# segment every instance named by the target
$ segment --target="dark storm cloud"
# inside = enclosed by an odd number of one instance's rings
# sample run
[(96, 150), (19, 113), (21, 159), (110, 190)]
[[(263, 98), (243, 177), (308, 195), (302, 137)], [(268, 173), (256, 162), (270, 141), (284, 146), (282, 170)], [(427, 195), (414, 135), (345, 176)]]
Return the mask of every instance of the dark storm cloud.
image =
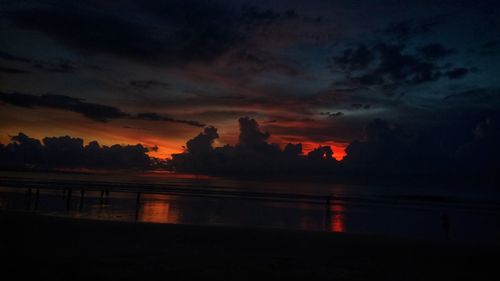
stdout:
[(239, 145), (245, 147), (254, 147), (262, 145), (266, 143), (270, 136), (269, 132), (261, 132), (258, 124), (255, 120), (247, 117), (239, 118), (239, 126), (240, 130), (239, 141)]
[(161, 88), (166, 89), (170, 88), (171, 85), (169, 83), (163, 82), (153, 79), (149, 80), (131, 80), (129, 83), (130, 86), (137, 89), (141, 89), (143, 90), (155, 88)]
[(9, 74), (28, 74), (32, 72), (25, 70), (16, 68), (4, 67), (0, 67), (0, 72), (3, 72)]
[(443, 45), (436, 43), (432, 43), (419, 48), (419, 52), (425, 57), (428, 59), (437, 59), (442, 58), (449, 55), (453, 53), (453, 50), (445, 47)]
[(450, 26), (450, 14), (425, 18), (415, 18), (391, 23), (378, 33), (362, 39), (351, 47), (346, 48), (330, 60), (330, 67), (333, 73), (340, 73), (344, 75), (344, 79), (335, 81), (332, 85), (342, 85), (349, 88), (355, 89), (354, 92), (359, 92), (367, 89), (391, 96), (399, 92), (406, 91), (415, 86), (425, 84), (433, 85), (442, 78), (457, 79), (465, 77), (469, 73), (468, 69), (459, 65), (450, 70), (451, 65), (450, 61), (451, 57), (460, 55), (459, 50), (461, 46), (454, 46), (450, 47), (445, 44), (436, 41), (435, 35), (431, 34), (438, 26), (444, 24)]
[(103, 53), (134, 58), (151, 62), (176, 63), (183, 63), (195, 61), (210, 61), (232, 48), (244, 45), (258, 28), (282, 20), (295, 20), (299, 16), (293, 11), (277, 12), (269, 10), (264, 10), (251, 6), (240, 7), (220, 4), (214, 1), (166, 1), (148, 0), (139, 2), (127, 1), (116, 3), (98, 3), (91, 1), (75, 3), (65, 3), (38, 5), (34, 2), (22, 5), (13, 5), (3, 13), (18, 27), (38, 30), (68, 46), (84, 53), (102, 54)]
[(55, 63), (51, 62), (46, 62), (36, 61), (33, 65), (33, 67), (47, 72), (66, 73), (75, 73), (78, 69), (71, 61), (65, 60), (61, 60)]
[(206, 126), (206, 124), (198, 122), (198, 121), (187, 120), (177, 119), (155, 113), (139, 113), (134, 116), (130, 117), (133, 119), (143, 120), (158, 121), (164, 121), (169, 122), (186, 124), (192, 126), (198, 127), (202, 127)]
[[(302, 144), (287, 144), (283, 150), (276, 146), (267, 142), (268, 133), (261, 131), (256, 121), (249, 118), (240, 118), (240, 142), (235, 145), (213, 148), (212, 144), (218, 136), (217, 129), (211, 127), (187, 142), (188, 149), (183, 153), (174, 155), (169, 164), (176, 171), (238, 176), (279, 175), (322, 175), (331, 177), (353, 179), (382, 179), (388, 176), (396, 180), (403, 178), (412, 178), (418, 180), (449, 181), (476, 180), (484, 176), (483, 181), (494, 181), (498, 179), (495, 175), (500, 163), (500, 150), (497, 144), (500, 138), (498, 125), (490, 118), (469, 127), (460, 127), (468, 137), (463, 139), (453, 148), (443, 149), (447, 142), (444, 138), (454, 138), (454, 135), (436, 134), (432, 131), (408, 131), (399, 126), (380, 119), (373, 120), (366, 126), (363, 139), (354, 141), (348, 146), (344, 160), (339, 162), (334, 159), (331, 146), (320, 146), (305, 155), (302, 154)], [(481, 169), (473, 168), (479, 160)], [(446, 126), (435, 130), (447, 131)], [(481, 151), (480, 155), (473, 154), (477, 150)]]
[(433, 134), (420, 134), (403, 130), (401, 127), (380, 119), (376, 119), (367, 125), (365, 129), (365, 135), (363, 140), (354, 141), (347, 147), (346, 151), (347, 155), (344, 159), (346, 167), (352, 172), (358, 174), (397, 175), (401, 176), (410, 173), (416, 173), (425, 175), (431, 173), (441, 172), (444, 178), (448, 176), (449, 170), (453, 160), (447, 156), (433, 137)]
[(245, 110), (202, 110), (200, 111), (192, 114), (192, 116), (201, 119), (216, 119), (220, 120), (235, 119), (239, 117), (240, 116), (255, 116), (259, 114), (257, 111)]
[(471, 51), (476, 52), (482, 55), (495, 55), (498, 51), (498, 45), (499, 47), (498, 41), (492, 40), (490, 41), (488, 41), (482, 44), (477, 48), (471, 49)]
[(133, 119), (138, 120), (161, 121), (179, 123), (197, 127), (204, 127), (205, 124), (195, 121), (177, 119), (155, 113), (143, 113), (133, 114), (125, 112), (118, 108), (111, 106), (94, 103), (86, 102), (82, 99), (61, 95), (45, 94), (40, 96), (18, 93), (4, 93), (0, 92), (0, 101), (11, 105), (29, 108), (44, 107), (70, 111), (78, 113), (92, 120), (100, 122), (106, 122), (115, 119)]
[[(210, 117), (210, 113), (215, 113), (214, 115), (234, 117), (234, 113), (240, 112), (244, 115), (255, 115), (252, 113), (264, 113), (268, 111), (285, 111), (303, 114), (312, 114), (312, 109), (317, 106), (323, 106), (332, 102), (322, 93), (309, 97), (299, 96), (286, 96), (279, 92), (271, 93), (260, 93), (256, 92), (245, 95), (223, 96), (200, 94), (195, 96), (181, 97), (177, 97), (161, 104), (162, 108), (166, 109), (184, 107), (198, 110), (200, 117), (205, 117), (203, 113), (206, 112), (207, 117)], [(212, 108), (229, 108), (229, 110), (206, 110)]]
[(305, 140), (317, 143), (329, 142), (332, 141), (345, 143), (357, 138), (361, 135), (364, 125), (366, 121), (361, 118), (350, 118), (347, 116), (344, 118), (323, 118), (325, 119), (302, 121), (298, 123), (301, 125), (294, 126), (284, 125), (277, 122), (276, 123), (264, 124), (266, 129), (274, 134), (294, 137), (300, 140)]
[(33, 60), (29, 58), (18, 56), (11, 54), (6, 52), (0, 51), (0, 59), (1, 59), (13, 62), (18, 62), (29, 63), (33, 62)]
[(219, 138), (216, 127), (206, 127), (199, 135), (192, 139), (188, 140), (186, 144), (187, 152), (193, 155), (206, 156), (212, 150), (212, 146), (215, 139)]
[(175, 154), (169, 164), (174, 170), (184, 172), (195, 172), (209, 174), (217, 174), (237, 176), (263, 176), (290, 174), (314, 174), (324, 172), (326, 168), (330, 168), (336, 165), (337, 161), (332, 158), (333, 153), (330, 147), (318, 147), (306, 156), (302, 155), (302, 144), (287, 144), (282, 151), (277, 145), (269, 144), (267, 141), (270, 136), (268, 132), (263, 132), (256, 121), (247, 117), (239, 118), (240, 135), (238, 143), (234, 146), (227, 145), (223, 147), (213, 148), (212, 143), (218, 136), (217, 130), (211, 127), (206, 129), (197, 136), (186, 143), (188, 148), (185, 153)]
[(500, 106), (500, 90), (493, 88), (476, 88), (476, 89), (454, 92), (450, 94), (443, 98), (443, 102), (454, 105), (477, 106), (486, 106), (495, 108)]
[(356, 48), (352, 48), (344, 50), (343, 54), (341, 56), (332, 58), (335, 63), (348, 70), (355, 70), (364, 69), (374, 60), (375, 56), (373, 52), (364, 44), (359, 44)]
[[(347, 154), (345, 160), (345, 165), (354, 170), (358, 174), (389, 174), (401, 176), (405, 174), (420, 173), (431, 180), (440, 180), (447, 178), (459, 182), (463, 179), (489, 182), (498, 181), (497, 170), (500, 166), (500, 150), (498, 146), (500, 128), (495, 119), (486, 118), (471, 126), (460, 126), (461, 131), (468, 136), (450, 150), (445, 147), (449, 141), (445, 138), (455, 138), (455, 135), (441, 135), (431, 131), (408, 132), (383, 120), (375, 120), (367, 126), (365, 139), (361, 141), (353, 141), (346, 150)], [(437, 130), (443, 130), (449, 132), (447, 127), (442, 127)], [(462, 174), (457, 176), (457, 172)]]
[[(197, 1), (146, 1), (136, 4), (125, 1), (119, 5), (98, 4), (91, 2), (84, 2), (79, 5), (68, 4), (35, 6), (30, 8), (21, 7), (6, 12), (7, 17), (20, 27), (38, 30), (56, 39), (70, 47), (86, 52), (115, 54), (138, 58), (153, 59), (164, 57), (168, 60), (182, 59), (186, 60), (197, 59), (210, 59), (226, 50), (230, 46), (236, 43), (239, 36), (234, 27), (232, 15), (222, 8), (215, 5)], [(145, 19), (136, 19), (140, 11), (153, 17), (156, 12), (159, 18)], [(165, 26), (159, 28), (158, 23)], [(94, 9), (100, 9), (99, 13)]]
[[(352, 142), (346, 150), (347, 154), (343, 161), (336, 161), (333, 157), (333, 150), (328, 146), (319, 146), (306, 155), (302, 154), (302, 145), (289, 143), (282, 150), (276, 145), (268, 143), (269, 134), (261, 130), (255, 120), (248, 118), (240, 118), (240, 142), (233, 146), (213, 147), (213, 143), (219, 136), (216, 127), (207, 127), (199, 134), (187, 142), (185, 153), (174, 154), (167, 167), (176, 171), (220, 175), (243, 176), (306, 176), (317, 175), (351, 180), (368, 179), (388, 179), (399, 180), (403, 179), (428, 180), (434, 183), (441, 181), (452, 181), (461, 182), (468, 180), (493, 183), (498, 181), (497, 171), (500, 166), (500, 150), (498, 144), (500, 140), (500, 128), (496, 118), (486, 118), (468, 127), (460, 127), (469, 137), (465, 138), (452, 149), (443, 149), (447, 142), (440, 137), (454, 138), (454, 135), (436, 134), (431, 131), (408, 131), (399, 126), (380, 119), (375, 120), (366, 125), (364, 138)], [(46, 137), (41, 141), (21, 133), (11, 137), (11, 143), (0, 146), (0, 166), (6, 168), (80, 168), (103, 169), (149, 169), (161, 162), (151, 158), (146, 153), (151, 150), (141, 145), (126, 145), (100, 146), (95, 140), (84, 146), (82, 139), (68, 136), (56, 137)], [(444, 126), (440, 131), (447, 131)]]
[[(403, 124), (421, 128), (438, 123), (459, 123), (457, 127), (464, 126), (465, 116), (484, 117), (499, 106), (494, 92), (467, 92), (473, 86), (495, 87), (497, 57), (481, 57), (478, 50), (490, 51), (498, 48), (495, 28), (485, 28), (483, 17), (477, 11), (453, 2), (419, 4), (414, 2), (395, 5), (365, 1), (358, 3), (314, 1), (305, 4), (294, 1), (260, 1), (261, 8), (254, 6), (241, 6), (240, 1), (128, 1), (28, 1), (14, 1), (2, 11), (2, 21), (14, 36), (9, 49), (15, 53), (0, 53), (0, 59), (13, 69), (26, 69), (34, 72), (77, 73), (81, 64), (46, 59), (58, 54), (76, 60), (80, 58), (102, 66), (105, 72), (90, 71), (76, 75), (26, 75), (26, 82), (11, 74), (7, 87), (13, 89), (47, 87), (70, 93), (73, 84), (91, 89), (77, 89), (83, 93), (107, 93), (106, 101), (132, 97), (139, 107), (155, 107), (138, 111), (91, 103), (92, 99), (60, 101), (57, 105), (41, 99), (28, 106), (57, 108), (77, 113), (100, 122), (118, 119), (129, 120), (133, 128), (136, 119), (158, 122), (177, 122), (202, 128), (204, 123), (184, 119), (200, 120), (227, 125), (227, 120), (248, 115), (263, 121), (261, 129), (253, 129), (255, 137), (270, 131), (278, 140), (297, 141), (317, 142), (338, 141), (347, 142), (359, 137), (364, 124), (376, 117), (392, 120), (399, 119)], [(272, 154), (278, 151), (265, 139), (259, 142), (264, 150)], [(218, 157), (251, 151), (232, 147)], [(441, 18), (421, 19), (437, 12), (446, 14), (446, 21)], [(160, 112), (184, 112), (178, 116), (163, 116)], [(315, 37), (319, 34), (321, 39), (304, 41), (299, 36)], [(325, 66), (326, 56), (332, 56), (328, 61), (333, 72), (329, 73)], [(298, 5), (300, 13), (287, 9), (289, 5)], [(316, 21), (314, 15), (307, 19), (301, 13), (309, 15), (321, 14), (322, 18)], [(326, 147), (314, 155), (328, 156)], [(389, 21), (408, 18), (412, 19), (393, 23), (384, 28)], [(44, 64), (40, 64), (35, 54), (43, 54)], [(475, 46), (474, 52), (463, 52), (469, 46)], [(27, 42), (37, 42), (32, 47), (23, 45)], [(482, 73), (474, 73), (475, 66), (482, 69)], [(52, 128), (53, 124), (44, 124), (44, 129)], [(54, 78), (69, 79), (56, 82)]]
[(495, 48), (498, 46), (498, 42), (496, 41), (489, 41), (485, 43), (480, 46), (480, 48), (484, 49), (488, 49)]
[(437, 43), (428, 44), (418, 48), (416, 52), (413, 51), (404, 44), (395, 44), (379, 43), (370, 48), (360, 44), (358, 47), (346, 49), (341, 57), (334, 57), (333, 64), (329, 67), (334, 71), (338, 68), (346, 70), (345, 79), (334, 83), (332, 85), (362, 86), (366, 87), (377, 86), (381, 87), (382, 92), (390, 93), (395, 89), (437, 81), (445, 76), (451, 79), (458, 79), (466, 76), (469, 72), (469, 68), (459, 67), (446, 71), (447, 65), (440, 62), (443, 58), (452, 54), (453, 50)]
[(402, 82), (418, 84), (436, 80), (441, 76), (437, 65), (430, 61), (425, 61), (414, 55), (404, 53), (405, 45), (393, 45), (381, 44), (375, 47), (379, 54), (380, 62), (376, 69), (371, 74), (376, 77), (376, 82)]
[(283, 62), (275, 58), (271, 55), (262, 51), (252, 50), (248, 48), (240, 48), (228, 53), (227, 60), (225, 61), (226, 65), (230, 68), (233, 75), (242, 75), (240, 74), (253, 75), (268, 72), (272, 72), (288, 76), (295, 77), (299, 76), (302, 72), (300, 70), (288, 63)]
[(23, 133), (11, 137), (11, 143), (4, 146), (0, 146), (0, 167), (5, 168), (23, 168), (36, 169), (59, 168), (78, 168), (101, 169), (152, 169), (156, 162), (146, 154), (150, 150), (140, 144), (134, 145), (123, 145), (101, 146), (95, 141), (90, 142), (89, 144), (84, 146), (83, 139), (68, 136), (54, 137), (46, 137), (41, 141), (29, 137)]
[(81, 99), (71, 97), (62, 95), (45, 94), (40, 96), (19, 93), (15, 92), (16, 93), (0, 93), (0, 101), (11, 105), (30, 108), (39, 107), (44, 107), (65, 110), (75, 112), (95, 121), (102, 122), (110, 121), (110, 119), (125, 118), (130, 115), (115, 107), (93, 103), (86, 102)]
[(344, 115), (344, 113), (342, 112), (338, 112), (334, 113), (330, 112), (320, 112), (320, 115), (325, 115), (329, 117), (339, 117)]
[(401, 40), (407, 40), (413, 36), (428, 33), (432, 31), (437, 26), (442, 23), (441, 17), (435, 17), (422, 20), (407, 20), (395, 22), (390, 23), (387, 27), (382, 30), (382, 33), (391, 37)]
[(446, 76), (450, 79), (459, 79), (464, 77), (465, 76), (469, 73), (469, 69), (461, 67), (459, 68), (455, 68), (451, 70), (446, 72)]
[(367, 110), (371, 108), (371, 105), (369, 104), (353, 103), (352, 105), (351, 103), (351, 108), (354, 110), (364, 109)]
[(41, 70), (46, 72), (69, 73), (75, 73), (78, 69), (75, 63), (69, 60), (60, 59), (56, 61), (46, 61), (30, 58), (18, 56), (10, 53), (0, 51), (0, 58), (7, 61), (17, 63), (24, 63), (29, 65), (33, 68)]

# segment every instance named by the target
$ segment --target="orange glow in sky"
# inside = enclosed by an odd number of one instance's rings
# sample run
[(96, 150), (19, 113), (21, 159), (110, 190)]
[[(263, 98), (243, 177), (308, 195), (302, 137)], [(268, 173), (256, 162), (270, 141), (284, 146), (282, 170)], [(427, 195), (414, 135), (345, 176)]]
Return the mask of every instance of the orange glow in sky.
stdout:
[(345, 149), (346, 149), (348, 144), (330, 141), (328, 142), (319, 143), (313, 142), (304, 142), (302, 143), (303, 149), (303, 153), (306, 154), (321, 145), (322, 146), (330, 146), (334, 152), (333, 157), (337, 160), (339, 161), (343, 159), (346, 155)]
[[(315, 142), (302, 142), (303, 150), (303, 154), (305, 155), (319, 146), (330, 146), (334, 152), (333, 157), (339, 161), (343, 159), (346, 155), (345, 150), (348, 144), (330, 141), (330, 142), (317, 143)], [(154, 140), (155, 141), (150, 140), (146, 143), (155, 143), (158, 147), (158, 151), (151, 151), (147, 153), (152, 157), (163, 158), (170, 158), (172, 153), (179, 153), (183, 152), (183, 146), (185, 146), (185, 143), (181, 142), (177, 144), (178, 149), (172, 148), (173, 147), (172, 143), (168, 141)], [(283, 147), (287, 144), (285, 143), (279, 146)]]
[[(34, 111), (30, 109), (10, 107), (12, 110), (0, 112), (1, 119), (12, 120), (3, 126), (0, 142), (5, 144), (10, 142), (10, 137), (22, 132), (33, 138), (41, 140), (45, 137), (70, 135), (69, 136), (82, 138), (85, 144), (94, 140), (98, 141), (100, 145), (111, 145), (115, 144), (128, 145), (141, 144), (149, 148), (158, 147), (157, 151), (151, 150), (148, 155), (162, 159), (171, 158), (172, 154), (183, 152), (187, 141), (197, 135), (202, 129), (179, 124), (171, 124), (167, 127), (157, 122), (136, 122), (131, 127), (128, 120), (117, 120), (107, 123), (94, 122), (76, 114), (52, 109), (39, 109)], [(314, 142), (303, 136), (298, 137), (274, 133), (271, 128), (271, 136), (270, 143), (278, 143), (282, 149), (288, 143), (302, 143), (304, 155), (319, 146), (331, 146), (334, 153), (333, 157), (341, 161), (345, 155), (345, 149), (348, 144), (334, 141)], [(238, 129), (236, 121), (228, 124), (220, 124), (219, 129), (220, 139), (215, 141), (214, 146), (222, 146), (226, 144), (235, 145), (238, 140)], [(288, 126), (304, 126), (304, 123), (282, 123)]]

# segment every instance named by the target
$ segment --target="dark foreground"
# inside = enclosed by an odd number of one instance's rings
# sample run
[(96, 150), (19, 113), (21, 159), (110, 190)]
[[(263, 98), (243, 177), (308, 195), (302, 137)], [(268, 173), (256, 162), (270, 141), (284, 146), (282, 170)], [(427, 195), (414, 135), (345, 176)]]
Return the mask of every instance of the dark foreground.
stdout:
[(187, 280), (253, 280), (266, 278), (272, 280), (500, 280), (500, 245), (490, 245), (445, 243), (314, 232), (226, 227), (132, 223), (101, 221), (42, 216), (31, 213), (16, 213), (0, 211), (0, 259), (1, 276), (10, 280), (60, 280), (149, 280), (154, 279)]

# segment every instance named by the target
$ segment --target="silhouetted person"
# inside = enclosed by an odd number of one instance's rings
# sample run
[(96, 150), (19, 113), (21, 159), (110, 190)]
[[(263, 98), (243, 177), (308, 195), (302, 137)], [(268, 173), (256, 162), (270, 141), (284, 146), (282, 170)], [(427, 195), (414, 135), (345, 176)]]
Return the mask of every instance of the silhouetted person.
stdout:
[(441, 219), (444, 232), (445, 238), (447, 240), (451, 239), (450, 238), (450, 220), (449, 216), (445, 213), (444, 212), (441, 216)]

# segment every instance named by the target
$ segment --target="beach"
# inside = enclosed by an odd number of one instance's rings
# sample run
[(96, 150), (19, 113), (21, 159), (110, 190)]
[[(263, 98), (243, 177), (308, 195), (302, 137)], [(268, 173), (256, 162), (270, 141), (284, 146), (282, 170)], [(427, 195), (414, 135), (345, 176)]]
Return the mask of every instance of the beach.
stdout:
[(497, 280), (500, 275), (496, 264), (500, 257), (500, 244), (462, 243), (450, 241), (429, 241), (378, 236), (248, 227), (185, 225), (122, 222), (46, 216), (28, 212), (0, 211), (2, 272), (19, 279), (26, 277), (41, 280), (145, 280), (157, 277), (184, 280), (218, 279), (223, 280), (253, 280), (260, 278), (277, 280)]

